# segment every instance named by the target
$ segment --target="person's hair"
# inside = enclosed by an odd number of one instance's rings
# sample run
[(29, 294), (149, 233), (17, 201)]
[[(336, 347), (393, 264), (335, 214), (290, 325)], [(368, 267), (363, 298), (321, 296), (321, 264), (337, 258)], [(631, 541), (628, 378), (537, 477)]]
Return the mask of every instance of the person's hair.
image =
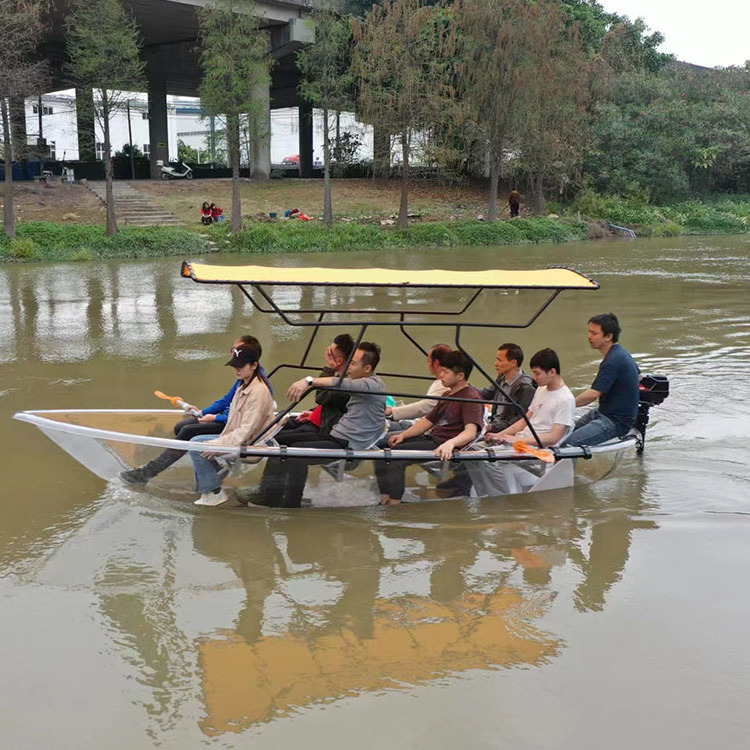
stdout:
[(239, 337), (238, 337), (237, 341), (241, 342), (239, 349), (240, 348), (244, 349), (249, 348), (253, 348), (257, 349), (258, 355), (258, 359), (260, 359), (262, 352), (262, 347), (258, 339), (251, 335), (244, 335)]
[(498, 347), (498, 351), (506, 351), (506, 359), (516, 361), (518, 367), (522, 366), (524, 359), (524, 353), (519, 345), (512, 343), (503, 343)]
[(616, 316), (612, 312), (592, 316), (588, 321), (589, 324), (595, 324), (600, 326), (604, 335), (611, 334), (613, 343), (617, 343), (622, 329)]
[(440, 362), (443, 367), (452, 371), (457, 374), (462, 372), (465, 376), (465, 379), (468, 380), (473, 369), (473, 363), (464, 353), (458, 350), (454, 350), (444, 354), (441, 358)]
[(202, 205), (202, 209), (206, 209), (211, 207), (207, 201), (204, 201)]
[(371, 365), (373, 373), (375, 371), (379, 363), (381, 354), (381, 349), (379, 345), (371, 342), (363, 342), (365, 341), (359, 343), (357, 348), (363, 352), (363, 356), (362, 359), (363, 365)]
[(432, 360), (436, 361), (442, 365), (442, 358), (448, 353), (452, 351), (452, 349), (450, 345), (444, 343), (440, 343), (432, 346), (429, 351), (428, 355)]
[(530, 360), (530, 366), (532, 369), (537, 367), (548, 373), (551, 369), (555, 369), (558, 374), (561, 374), (561, 370), (559, 358), (556, 352), (550, 348), (545, 348), (535, 353)]
[(342, 353), (346, 359), (348, 359), (354, 347), (354, 341), (350, 334), (346, 333), (337, 335), (333, 340), (333, 343)]

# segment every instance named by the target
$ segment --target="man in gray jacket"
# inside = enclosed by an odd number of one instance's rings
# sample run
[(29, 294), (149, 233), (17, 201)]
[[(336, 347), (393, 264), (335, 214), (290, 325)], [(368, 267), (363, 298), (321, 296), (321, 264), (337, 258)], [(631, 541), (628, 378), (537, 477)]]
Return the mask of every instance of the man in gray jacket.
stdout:
[[(516, 422), (528, 411), (537, 386), (533, 378), (520, 368), (525, 358), (521, 347), (513, 343), (503, 343), (498, 348), (495, 364), (495, 369), (498, 375), (494, 385), (480, 390), (482, 397), (485, 401), (495, 401), (504, 402), (503, 406), (493, 404), (486, 433), (501, 433)], [(459, 465), (452, 478), (438, 484), (437, 489), (454, 492), (459, 495), (468, 495), (471, 489), (471, 481), (465, 466)]]
[[(345, 413), (332, 428), (328, 436), (319, 439), (295, 443), (294, 448), (338, 448), (365, 449), (375, 444), (384, 433), (386, 424), (385, 414), (386, 404), (385, 385), (375, 371), (380, 359), (380, 346), (369, 342), (361, 342), (353, 356), (340, 387), (351, 392)], [(286, 461), (283, 497), (265, 498), (260, 504), (287, 507), (300, 507), (308, 472), (308, 464), (326, 462), (331, 459), (301, 459), (293, 458)], [(297, 402), (309, 388), (334, 387), (339, 384), (339, 377), (318, 377), (308, 376), (291, 385), (287, 393), (290, 402)]]

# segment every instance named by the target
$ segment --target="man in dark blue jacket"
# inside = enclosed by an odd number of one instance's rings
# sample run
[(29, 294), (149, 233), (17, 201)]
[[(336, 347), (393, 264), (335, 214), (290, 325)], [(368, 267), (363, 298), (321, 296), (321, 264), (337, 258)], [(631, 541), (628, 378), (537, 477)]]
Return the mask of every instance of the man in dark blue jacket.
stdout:
[[(189, 441), (197, 435), (220, 435), (226, 425), (230, 406), (236, 390), (242, 380), (237, 380), (225, 395), (201, 411), (188, 404), (190, 410), (200, 411), (200, 416), (191, 416), (177, 423), (173, 429), (177, 440)], [(168, 448), (152, 460), (142, 466), (121, 473), (120, 477), (124, 483), (133, 486), (143, 486), (151, 479), (167, 469), (186, 453), (178, 449)], [(260, 343), (254, 336), (246, 335), (234, 341), (232, 348), (237, 349), (253, 346), (262, 351)], [(261, 374), (265, 374), (261, 366)]]
[(589, 318), (588, 335), (589, 345), (604, 355), (592, 387), (576, 396), (576, 407), (585, 406), (598, 399), (600, 408), (591, 410), (577, 421), (573, 431), (563, 445), (570, 446), (596, 445), (627, 434), (635, 422), (638, 408), (640, 375), (638, 368), (632, 357), (618, 342), (621, 330), (617, 317), (610, 312)]

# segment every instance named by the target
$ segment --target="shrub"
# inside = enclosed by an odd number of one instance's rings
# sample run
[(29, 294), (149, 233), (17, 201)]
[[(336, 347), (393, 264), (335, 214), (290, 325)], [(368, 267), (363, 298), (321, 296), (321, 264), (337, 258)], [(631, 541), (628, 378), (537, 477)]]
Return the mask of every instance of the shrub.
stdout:
[(29, 238), (17, 237), (10, 241), (9, 251), (12, 257), (19, 259), (27, 260), (35, 258), (37, 249), (34, 241)]

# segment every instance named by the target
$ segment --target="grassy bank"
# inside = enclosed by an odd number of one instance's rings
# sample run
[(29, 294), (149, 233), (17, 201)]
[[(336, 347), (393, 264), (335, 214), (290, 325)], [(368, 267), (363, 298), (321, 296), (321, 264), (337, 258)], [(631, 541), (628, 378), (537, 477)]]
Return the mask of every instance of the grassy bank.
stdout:
[(590, 191), (583, 191), (564, 213), (581, 218), (594, 218), (631, 228), (640, 236), (667, 236), (747, 233), (750, 228), (750, 195), (727, 195), (708, 201), (693, 199), (666, 206), (657, 206), (636, 198), (622, 198), (618, 196), (602, 196)]
[(229, 236), (227, 246), (234, 253), (262, 253), (391, 250), (424, 247), (479, 246), (517, 244), (539, 242), (562, 242), (585, 239), (588, 233), (587, 225), (575, 222), (540, 218), (493, 222), (465, 221), (443, 222), (439, 221), (413, 225), (407, 229), (384, 228), (376, 225), (350, 223), (336, 224), (328, 230), (320, 224), (309, 224), (301, 222), (265, 223), (250, 224), (242, 232)]
[(115, 237), (108, 237), (103, 226), (61, 224), (50, 222), (20, 222), (17, 228), (17, 238), (11, 241), (4, 235), (0, 235), (0, 261), (79, 261), (112, 258), (139, 258), (193, 255), (209, 252), (209, 245), (204, 237), (186, 229), (171, 227), (137, 228), (125, 226)]
[(228, 234), (225, 225), (211, 228), (210, 235), (214, 245), (210, 246), (203, 235), (181, 228), (124, 228), (114, 237), (107, 237), (102, 227), (56, 224), (49, 222), (19, 223), (17, 240), (0, 239), (0, 261), (77, 261), (112, 258), (136, 258), (198, 255), (217, 250), (244, 254), (261, 253), (350, 251), (479, 245), (502, 245), (544, 242), (562, 242), (585, 239), (588, 231), (586, 223), (540, 218), (500, 222), (459, 221), (416, 224), (405, 230), (371, 224), (341, 223), (326, 229), (322, 224), (293, 221), (247, 223), (243, 232)]

